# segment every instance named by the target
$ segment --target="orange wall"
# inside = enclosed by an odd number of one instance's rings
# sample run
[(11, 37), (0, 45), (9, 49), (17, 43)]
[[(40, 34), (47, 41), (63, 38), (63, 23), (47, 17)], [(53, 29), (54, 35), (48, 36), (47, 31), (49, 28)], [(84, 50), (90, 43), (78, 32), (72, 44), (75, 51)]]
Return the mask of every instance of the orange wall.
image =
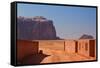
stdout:
[(67, 51), (69, 53), (75, 53), (75, 41), (73, 40), (66, 40), (65, 43), (65, 51)]
[[(77, 45), (78, 52), (77, 53), (81, 55), (89, 57), (90, 56), (89, 52), (90, 54), (90, 48), (91, 46), (89, 41), (91, 41), (89, 39), (85, 40), (85, 39), (81, 40), (40, 40), (31, 41), (17, 40), (17, 59), (19, 60), (28, 55), (35, 54), (39, 52), (39, 50), (43, 50), (43, 53), (45, 53), (45, 50), (45, 49), (49, 49), (50, 50), (46, 52), (47, 53), (48, 53), (52, 50), (56, 50), (54, 51), (58, 50), (65, 51), (69, 53), (76, 53), (76, 43), (75, 45), (76, 41), (78, 42), (78, 47)], [(95, 46), (95, 57), (96, 55), (96, 43), (94, 43), (93, 46)]]
[[(89, 40), (78, 40), (78, 53), (84, 55), (85, 56), (89, 56)], [(87, 48), (88, 49), (85, 48), (86, 46)]]
[[(77, 47), (77, 53), (83, 55), (84, 56), (88, 56), (89, 58), (90, 54), (90, 47), (91, 47), (95, 46), (94, 49), (95, 47), (95, 55), (96, 57), (96, 43), (93, 43), (93, 46), (91, 46), (90, 41), (92, 40), (88, 39), (83, 39), (79, 40), (41, 40), (43, 41), (39, 40), (39, 48), (40, 50), (44, 48), (45, 50), (46, 48), (52, 50), (52, 49), (55, 50), (60, 50), (65, 51), (69, 53), (76, 53), (76, 49)], [(77, 42), (77, 46), (76, 47), (76, 42)], [(94, 42), (97, 40), (93, 40)]]
[[(96, 57), (96, 40), (90, 40), (89, 43), (90, 47), (89, 45), (90, 50), (89, 48), (89, 53), (94, 54), (93, 58), (94, 57)], [(94, 53), (93, 51), (94, 49)], [(91, 56), (91, 55), (90, 54), (90, 56)]]
[(29, 41), (21, 40), (17, 40), (17, 60), (21, 60), (25, 57), (29, 55), (38, 53), (38, 42)]
[(42, 41), (43, 40), (39, 41), (39, 48), (40, 50), (44, 48), (50, 49), (53, 50), (60, 50), (65, 51), (71, 53), (75, 53), (75, 41), (73, 40), (44, 40)]
[(53, 50), (64, 50), (64, 41), (62, 40), (42, 40), (40, 41), (39, 42), (39, 49), (44, 48), (50, 49)]
[[(87, 39), (86, 40), (84, 39), (82, 40), (78, 40), (78, 53), (85, 56), (90, 56), (91, 49), (89, 48), (94, 48), (95, 49), (95, 53), (94, 51), (96, 57), (96, 47), (95, 40), (92, 41)], [(92, 45), (89, 43), (92, 42)]]

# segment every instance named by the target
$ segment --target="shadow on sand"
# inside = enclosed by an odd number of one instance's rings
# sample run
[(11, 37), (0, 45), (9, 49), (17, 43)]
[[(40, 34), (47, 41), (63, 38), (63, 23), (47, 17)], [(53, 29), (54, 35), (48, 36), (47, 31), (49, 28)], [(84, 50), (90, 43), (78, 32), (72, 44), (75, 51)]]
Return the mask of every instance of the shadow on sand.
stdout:
[(38, 54), (32, 54), (25, 57), (17, 64), (40, 64), (41, 61), (46, 57), (51, 56), (49, 55), (43, 54), (43, 51), (41, 49)]

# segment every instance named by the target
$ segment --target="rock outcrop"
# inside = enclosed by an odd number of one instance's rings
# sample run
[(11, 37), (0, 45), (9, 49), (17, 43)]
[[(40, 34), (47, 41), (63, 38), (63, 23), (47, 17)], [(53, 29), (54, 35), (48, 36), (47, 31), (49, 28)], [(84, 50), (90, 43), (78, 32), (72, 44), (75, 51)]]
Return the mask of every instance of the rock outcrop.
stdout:
[(92, 35), (83, 34), (79, 39), (94, 39)]
[(53, 21), (51, 20), (49, 20), (41, 16), (37, 16), (33, 18), (18, 17), (17, 20), (17, 39), (28, 40), (52, 40), (59, 39), (56, 35), (56, 31), (54, 25), (53, 26)]

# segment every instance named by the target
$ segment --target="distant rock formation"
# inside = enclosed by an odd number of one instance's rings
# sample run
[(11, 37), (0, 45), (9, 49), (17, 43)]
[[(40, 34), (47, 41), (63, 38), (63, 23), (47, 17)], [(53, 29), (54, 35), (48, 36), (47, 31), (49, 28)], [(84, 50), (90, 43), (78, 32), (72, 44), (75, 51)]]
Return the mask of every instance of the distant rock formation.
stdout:
[(53, 21), (51, 20), (49, 20), (41, 16), (37, 16), (33, 18), (18, 17), (17, 20), (17, 39), (21, 39), (24, 40), (22, 39), (27, 40), (51, 40), (54, 39), (52, 40), (58, 39), (60, 38), (56, 36), (56, 32), (55, 28), (53, 24)]
[(83, 34), (79, 39), (94, 39), (92, 35)]

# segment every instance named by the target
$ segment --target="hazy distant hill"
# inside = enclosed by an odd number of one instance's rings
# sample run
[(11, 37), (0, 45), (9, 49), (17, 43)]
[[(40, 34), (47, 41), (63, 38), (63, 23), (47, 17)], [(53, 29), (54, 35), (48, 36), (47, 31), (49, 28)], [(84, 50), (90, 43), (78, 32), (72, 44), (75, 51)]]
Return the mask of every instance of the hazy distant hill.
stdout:
[(92, 35), (83, 34), (79, 39), (94, 39)]
[(18, 17), (17, 20), (17, 34), (18, 38), (17, 36), (18, 39), (31, 40), (42, 40), (40, 39), (46, 40), (44, 39), (48, 40), (53, 39), (58, 39), (60, 38), (56, 36), (56, 32), (55, 28), (53, 24), (53, 21), (51, 20), (49, 20), (41, 16), (37, 16), (33, 18)]

